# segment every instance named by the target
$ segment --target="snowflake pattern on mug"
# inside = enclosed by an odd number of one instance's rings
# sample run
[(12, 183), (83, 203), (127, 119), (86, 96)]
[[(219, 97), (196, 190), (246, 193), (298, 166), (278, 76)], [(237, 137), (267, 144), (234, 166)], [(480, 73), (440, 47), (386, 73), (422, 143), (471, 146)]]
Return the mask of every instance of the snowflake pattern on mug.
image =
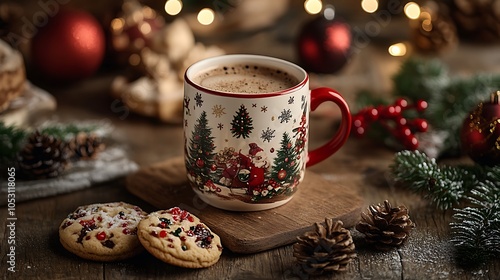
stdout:
[[(304, 155), (307, 138), (307, 106), (303, 106), (307, 96), (302, 95), (301, 114), (293, 117), (291, 108), (283, 108), (274, 125), (279, 127), (281, 123), (287, 123), (294, 119), (301, 119), (300, 124), (289, 131), (278, 132), (282, 135), (276, 135), (276, 130), (269, 126), (263, 128), (257, 137), (252, 136), (254, 131), (254, 118), (266, 118), (267, 114), (272, 115), (265, 105), (246, 107), (244, 103), (239, 105), (230, 119), (229, 123), (222, 122), (220, 117), (224, 116), (226, 108), (220, 104), (210, 105), (211, 118), (206, 112), (201, 98), (201, 112), (196, 120), (190, 133), (186, 135), (186, 165), (188, 172), (188, 178), (201, 192), (222, 197), (235, 197), (245, 202), (263, 203), (285, 199), (294, 193), (305, 169), (305, 161), (301, 160)], [(218, 132), (228, 131), (233, 138), (247, 141), (246, 148), (238, 148), (227, 145), (217, 148), (214, 134), (214, 130)], [(290, 106), (294, 104), (293, 99), (288, 98), (293, 102), (285, 102)], [(263, 146), (274, 145), (265, 151)], [(212, 124), (210, 120), (217, 121)]]

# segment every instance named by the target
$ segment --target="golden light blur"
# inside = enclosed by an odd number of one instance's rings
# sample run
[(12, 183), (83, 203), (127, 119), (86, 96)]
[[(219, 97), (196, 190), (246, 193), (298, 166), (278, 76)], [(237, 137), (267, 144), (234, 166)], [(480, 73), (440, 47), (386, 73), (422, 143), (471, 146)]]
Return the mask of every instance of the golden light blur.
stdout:
[(165, 4), (165, 9), (166, 13), (172, 16), (179, 14), (181, 12), (183, 5), (182, 6), (182, 1), (178, 0), (167, 0)]
[(397, 43), (392, 45), (388, 48), (388, 50), (389, 54), (393, 56), (402, 56), (406, 55), (407, 51), (407, 48), (405, 44), (403, 43)]
[(141, 32), (142, 33), (146, 35), (150, 33), (152, 30), (151, 25), (147, 22), (142, 22), (144, 23), (140, 24), (139, 28)]
[(420, 15), (420, 7), (417, 3), (413, 2), (408, 2), (404, 7), (404, 11), (406, 16), (411, 19), (418, 19)]
[(362, 0), (361, 2), (361, 6), (364, 11), (368, 13), (373, 13), (378, 10), (378, 6), (379, 6), (378, 0)]
[(213, 22), (215, 18), (215, 14), (213, 10), (209, 8), (205, 8), (201, 10), (200, 11), (197, 16), (197, 19), (200, 24), (205, 25), (209, 25)]
[(135, 66), (139, 65), (139, 64), (141, 60), (140, 56), (137, 54), (134, 54), (130, 55), (128, 60), (130, 65)]
[(317, 14), (321, 12), (323, 5), (321, 0), (306, 0), (304, 3), (304, 7), (307, 13), (312, 14)]
[(428, 32), (432, 31), (433, 28), (432, 23), (430, 19), (426, 19), (422, 21), (422, 28), (423, 30)]
[(111, 28), (114, 32), (118, 32), (122, 30), (124, 26), (125, 22), (123, 18), (116, 18), (111, 21)]

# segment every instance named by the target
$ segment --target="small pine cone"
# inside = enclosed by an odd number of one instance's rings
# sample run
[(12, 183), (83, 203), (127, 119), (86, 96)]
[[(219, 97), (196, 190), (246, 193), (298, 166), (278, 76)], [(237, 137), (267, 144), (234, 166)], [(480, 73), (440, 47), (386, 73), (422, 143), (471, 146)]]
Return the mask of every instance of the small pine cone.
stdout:
[(361, 213), (362, 220), (356, 225), (356, 229), (365, 235), (365, 239), (368, 244), (373, 244), (377, 250), (387, 251), (394, 247), (398, 247), (404, 243), (408, 237), (410, 232), (415, 226), (408, 214), (408, 209), (404, 206), (400, 206), (393, 208), (389, 202), (385, 200), (383, 205), (379, 204), (369, 206), (368, 211), (370, 211)]
[(27, 142), (23, 149), (19, 152), (17, 157), (20, 170), (24, 177), (28, 179), (40, 179), (57, 177), (65, 170), (68, 158), (68, 153), (66, 145), (64, 142), (52, 136), (44, 135), (36, 131), (29, 137)]
[(68, 145), (70, 150), (77, 159), (94, 159), (99, 153), (105, 149), (105, 146), (101, 138), (94, 134), (84, 133), (86, 132), (80, 132), (73, 138), (69, 141)]
[(302, 271), (311, 275), (318, 275), (328, 271), (345, 271), (348, 265), (356, 256), (354, 243), (351, 236), (350, 231), (344, 228), (342, 221), (333, 222), (333, 219), (325, 219), (326, 227), (319, 223), (315, 223), (315, 231), (306, 232), (305, 234), (297, 238), (298, 242), (293, 245), (294, 255)]
[(453, 48), (458, 44), (458, 37), (455, 25), (451, 19), (444, 13), (440, 11), (440, 8), (436, 7), (434, 9), (423, 7), (422, 12), (418, 20), (414, 24), (412, 35), (415, 47), (421, 51), (426, 52), (443, 52), (448, 51)]

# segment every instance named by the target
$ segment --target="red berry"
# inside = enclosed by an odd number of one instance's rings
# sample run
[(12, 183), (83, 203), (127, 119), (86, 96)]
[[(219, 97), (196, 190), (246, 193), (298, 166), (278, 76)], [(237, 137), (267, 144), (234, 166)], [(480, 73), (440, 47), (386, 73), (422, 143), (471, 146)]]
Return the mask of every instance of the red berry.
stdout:
[(395, 101), (394, 105), (398, 106), (403, 109), (407, 107), (408, 107), (408, 103), (406, 99), (402, 98), (400, 98)]
[(422, 100), (418, 100), (415, 106), (416, 106), (416, 110), (420, 112), (424, 111), (428, 107), (428, 103), (426, 101)]
[(405, 126), (407, 123), (407, 119), (403, 117), (399, 116), (395, 118), (395, 122), (396, 122), (398, 126)]
[(389, 105), (391, 106), (387, 106), (384, 111), (383, 114), (385, 117), (393, 118), (394, 117), (400, 115), (401, 111), (401, 107), (397, 106), (395, 106)]
[(358, 127), (360, 127), (364, 125), (364, 118), (363, 116), (355, 115), (353, 118), (353, 126)]
[(371, 108), (368, 112), (367, 115), (369, 119), (373, 121), (377, 119), (378, 119), (379, 115), (379, 111), (375, 108)]
[(190, 214), (187, 218), (188, 221), (190, 222), (194, 222), (194, 219)]
[(106, 238), (106, 233), (104, 232), (99, 232), (96, 236), (97, 239), (102, 241), (103, 240), (107, 239)]
[(415, 119), (414, 121), (413, 119), (412, 125), (420, 132), (426, 132), (428, 129), (428, 122), (424, 119)]
[(360, 136), (364, 135), (366, 131), (364, 127), (359, 127), (354, 130), (353, 131), (359, 136)]
[(418, 142), (417, 138), (413, 135), (410, 135), (403, 141), (406, 148), (410, 150), (416, 150), (418, 147)]
[(406, 127), (408, 126), (403, 126), (402, 128), (401, 126), (399, 133), (400, 131), (400, 134), (404, 137), (410, 137), (408, 136), (412, 135), (412, 133), (410, 129), (411, 128)]
[(162, 230), (161, 232), (160, 230), (159, 237), (163, 238), (167, 236), (167, 232), (164, 230)]

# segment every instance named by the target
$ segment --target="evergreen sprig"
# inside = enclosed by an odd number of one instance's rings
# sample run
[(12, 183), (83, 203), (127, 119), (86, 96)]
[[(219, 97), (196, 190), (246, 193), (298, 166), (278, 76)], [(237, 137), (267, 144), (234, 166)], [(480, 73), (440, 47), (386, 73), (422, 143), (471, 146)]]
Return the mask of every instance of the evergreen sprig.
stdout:
[(468, 265), (474, 265), (485, 262), (490, 258), (496, 256), (500, 256), (500, 182), (487, 181), (483, 183), (476, 189), (471, 191), (472, 195), (469, 199), (473, 206), (466, 207), (462, 209), (455, 209), (455, 213), (453, 216), (454, 222), (450, 224), (453, 234), (451, 241), (455, 246), (457, 253), (457, 258), (460, 263)]
[(420, 151), (410, 151), (406, 150), (397, 153), (391, 166), (391, 170), (395, 180), (407, 184), (410, 189), (433, 201), (439, 209), (449, 209), (459, 201), (474, 187), (478, 180), (476, 175), (477, 171), (474, 168), (466, 167), (439, 166), (434, 158), (430, 158)]
[(450, 224), (453, 234), (451, 241), (455, 246), (459, 262), (463, 264), (478, 264), (486, 261), (492, 257), (500, 255), (500, 166), (463, 165), (455, 166), (439, 165), (434, 158), (427, 157), (424, 153), (417, 151), (403, 151), (396, 153), (391, 169), (396, 181), (402, 182), (412, 190), (432, 200), (438, 208), (447, 209), (459, 205), (459, 202), (467, 202), (471, 205), (460, 209), (454, 209), (455, 212), (453, 216), (454, 222)]
[(27, 131), (14, 127), (16, 126), (8, 126), (1, 122), (0, 123), (0, 166), (2, 168), (10, 163), (17, 153), (22, 147), (25, 139), (27, 135)]
[[(24, 129), (14, 126), (7, 125), (0, 121), (0, 167), (11, 165), (15, 160), (16, 154), (22, 149), (27, 138), (32, 131), (31, 129)], [(50, 124), (39, 129), (40, 133), (56, 137), (63, 140), (67, 140), (73, 137), (80, 132), (94, 132), (99, 126), (92, 124)]]

